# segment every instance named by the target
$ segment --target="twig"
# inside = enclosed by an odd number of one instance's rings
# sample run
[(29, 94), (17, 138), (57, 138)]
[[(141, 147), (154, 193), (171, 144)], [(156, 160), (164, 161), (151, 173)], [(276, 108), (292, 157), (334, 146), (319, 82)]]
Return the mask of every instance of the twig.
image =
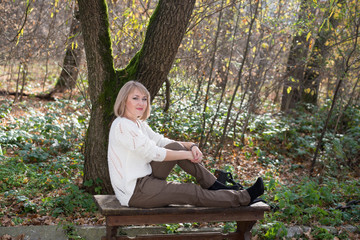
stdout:
[(30, 4), (31, 2), (29, 1), (28, 0), (26, 9), (25, 14), (25, 18), (21, 27), (14, 38), (9, 42), (14, 42), (22, 31), (23, 30), (26, 23), (29, 10)]
[[(322, 145), (323, 139), (328, 126), (328, 123), (333, 111), (334, 105), (335, 105), (339, 89), (342, 82), (345, 78), (351, 66), (350, 61), (350, 59), (355, 51), (357, 46), (357, 39), (356, 37), (353, 45), (353, 49), (350, 51), (344, 64), (345, 68), (337, 84), (333, 98), (330, 110), (329, 109), (328, 115), (326, 120), (320, 137), (318, 141), (318, 142), (312, 162), (310, 170), (310, 176), (312, 175), (316, 162), (319, 151)], [(359, 32), (360, 24), (360, 19), (359, 17), (356, 27), (355, 32), (355, 36), (358, 36)]]

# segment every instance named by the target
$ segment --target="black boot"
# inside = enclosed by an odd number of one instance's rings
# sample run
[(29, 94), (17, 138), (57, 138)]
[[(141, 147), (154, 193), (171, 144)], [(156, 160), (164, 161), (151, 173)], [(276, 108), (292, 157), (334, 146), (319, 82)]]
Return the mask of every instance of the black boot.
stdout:
[(210, 190), (218, 190), (222, 189), (233, 190), (239, 190), (239, 187), (237, 186), (228, 186), (216, 180), (214, 184), (207, 189)]
[(226, 183), (229, 183), (235, 186), (238, 186), (238, 190), (241, 190), (245, 188), (239, 183), (237, 181), (236, 183), (232, 176), (231, 172), (226, 172), (222, 170), (215, 170), (215, 176), (216, 176), (218, 181), (223, 184), (226, 185)]
[(246, 189), (248, 192), (251, 198), (251, 202), (250, 200), (251, 204), (253, 201), (264, 193), (264, 186), (263, 181), (261, 177), (259, 177), (255, 183), (250, 187)]

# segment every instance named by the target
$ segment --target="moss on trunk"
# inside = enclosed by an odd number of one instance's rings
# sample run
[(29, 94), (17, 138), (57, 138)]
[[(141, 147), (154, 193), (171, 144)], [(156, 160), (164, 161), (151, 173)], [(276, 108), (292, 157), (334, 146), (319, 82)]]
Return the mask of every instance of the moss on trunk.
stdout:
[(108, 114), (106, 110), (107, 105), (104, 101), (104, 91), (110, 83), (111, 85), (117, 82), (113, 61), (109, 24), (107, 6), (105, 0), (78, 0), (79, 5), (80, 19), (84, 40), (84, 44), (88, 68), (89, 94), (92, 105), (90, 121), (86, 137), (85, 148), (84, 182), (88, 183), (93, 182), (93, 184), (87, 184), (89, 192), (95, 193), (95, 188), (100, 187), (103, 192), (112, 192), (107, 164), (107, 148), (109, 123)]
[(103, 193), (109, 193), (113, 192), (110, 182), (107, 163), (107, 152), (109, 128), (114, 117), (113, 108), (118, 92), (123, 85), (130, 80), (137, 80), (143, 83), (149, 90), (152, 97), (156, 94), (170, 70), (177, 51), (184, 34), (196, 0), (170, 1), (160, 1), (150, 20), (144, 43), (141, 49), (124, 69), (115, 70), (113, 60), (107, 6), (105, 0), (79, 0), (80, 20), (82, 28), (88, 68), (89, 90), (92, 106), (90, 122), (86, 138), (85, 151), (84, 182), (91, 182), (96, 183), (87, 188), (90, 192), (95, 193), (95, 188), (100, 187)]

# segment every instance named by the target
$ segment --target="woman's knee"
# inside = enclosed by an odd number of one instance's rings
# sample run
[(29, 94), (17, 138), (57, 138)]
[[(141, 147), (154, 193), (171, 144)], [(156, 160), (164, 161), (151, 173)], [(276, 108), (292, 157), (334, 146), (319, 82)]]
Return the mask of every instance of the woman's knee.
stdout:
[(168, 144), (164, 147), (167, 149), (180, 151), (178, 150), (187, 150), (181, 143), (177, 142), (173, 142), (173, 143)]

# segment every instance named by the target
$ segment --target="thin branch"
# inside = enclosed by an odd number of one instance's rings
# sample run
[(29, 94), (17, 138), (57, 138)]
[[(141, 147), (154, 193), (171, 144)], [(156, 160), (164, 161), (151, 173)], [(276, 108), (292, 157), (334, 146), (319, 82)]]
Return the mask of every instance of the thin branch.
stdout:
[(27, 18), (29, 10), (30, 4), (32, 2), (28, 1), (27, 4), (25, 14), (25, 18), (21, 27), (14, 38), (9, 42), (14, 42), (18, 37), (19, 35), (23, 30), (27, 21)]
[[(310, 170), (310, 176), (312, 175), (316, 162), (319, 151), (322, 145), (323, 139), (328, 126), (328, 123), (332, 114), (336, 101), (339, 89), (344, 78), (346, 77), (349, 70), (351, 66), (350, 64), (350, 60), (352, 56), (356, 49), (358, 42), (356, 37), (355, 40), (352, 48), (344, 62), (345, 68), (339, 80), (338, 81), (335, 91), (330, 109), (327, 116), (321, 135), (318, 141), (314, 156), (312, 162)], [(360, 19), (358, 19), (358, 20), (355, 31), (355, 35), (357, 36), (359, 33), (360, 23)]]

